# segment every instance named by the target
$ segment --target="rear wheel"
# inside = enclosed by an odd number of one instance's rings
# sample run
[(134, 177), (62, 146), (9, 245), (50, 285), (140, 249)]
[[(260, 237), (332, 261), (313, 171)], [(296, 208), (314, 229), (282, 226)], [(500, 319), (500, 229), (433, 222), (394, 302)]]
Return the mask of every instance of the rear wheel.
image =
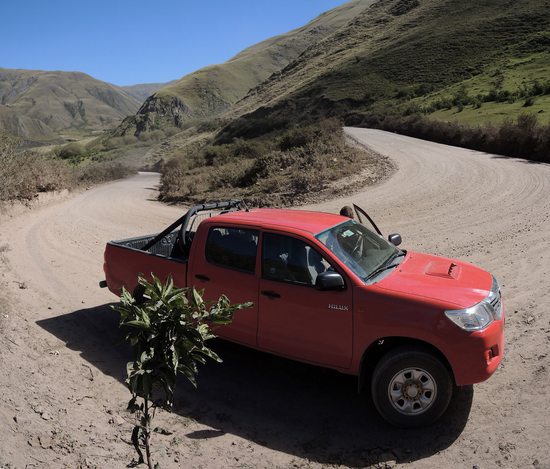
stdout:
[(371, 384), (371, 391), (374, 404), (381, 416), (391, 424), (402, 427), (413, 427), (431, 424), (439, 418), (448, 407), (453, 392), (453, 383), (449, 372), (443, 363), (431, 353), (419, 347), (402, 347), (389, 352), (381, 359), (374, 371)]

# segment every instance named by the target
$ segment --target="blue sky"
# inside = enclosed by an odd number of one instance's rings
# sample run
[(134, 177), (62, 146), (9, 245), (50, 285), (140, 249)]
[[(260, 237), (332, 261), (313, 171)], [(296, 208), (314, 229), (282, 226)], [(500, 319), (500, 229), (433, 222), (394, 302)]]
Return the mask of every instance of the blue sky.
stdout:
[(164, 82), (178, 78), (203, 66), (224, 61), (248, 46), (267, 38), (301, 26), (319, 14), (345, 2), (341, 0), (161, 0), (147, 2), (142, 0), (71, 0), (9, 0), (2, 3), (0, 34), (0, 67), (33, 69), (82, 71), (102, 80), (121, 85), (154, 82)]

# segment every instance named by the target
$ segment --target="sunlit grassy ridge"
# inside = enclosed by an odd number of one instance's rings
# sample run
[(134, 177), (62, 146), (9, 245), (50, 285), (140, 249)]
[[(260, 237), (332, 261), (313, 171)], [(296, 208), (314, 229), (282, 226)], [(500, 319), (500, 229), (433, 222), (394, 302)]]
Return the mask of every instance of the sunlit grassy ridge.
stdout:
[(146, 101), (135, 117), (126, 120), (120, 128), (118, 134), (140, 133), (170, 126), (181, 126), (190, 119), (213, 117), (227, 110), (237, 101), (245, 96), (249, 90), (296, 59), (304, 50), (337, 30), (374, 2), (374, 0), (354, 0), (323, 14), (304, 26), (288, 33), (270, 38), (246, 49), (223, 64), (208, 66), (171, 83), (158, 91)]
[[(273, 75), (234, 106), (233, 117), (262, 108), (261, 116), (293, 113), (297, 119), (318, 114), (344, 114), (350, 112), (380, 112), (389, 110), (401, 113), (414, 112), (434, 113), (435, 118), (457, 118), (464, 122), (499, 121), (504, 114), (514, 116), (520, 112), (526, 98), (519, 92), (535, 82), (550, 79), (550, 4), (544, 0), (518, 1), (491, 0), (483, 2), (470, 0), (380, 0), (334, 34), (312, 46), (279, 74)], [(473, 100), (479, 94), (508, 90), (510, 94), (506, 99), (490, 101), (484, 113), (485, 102), (475, 111), (456, 117), (457, 106), (442, 113), (440, 109), (430, 109), (430, 104), (445, 97), (453, 97), (461, 89)], [(532, 110), (548, 112), (546, 93), (527, 105), (536, 107)]]

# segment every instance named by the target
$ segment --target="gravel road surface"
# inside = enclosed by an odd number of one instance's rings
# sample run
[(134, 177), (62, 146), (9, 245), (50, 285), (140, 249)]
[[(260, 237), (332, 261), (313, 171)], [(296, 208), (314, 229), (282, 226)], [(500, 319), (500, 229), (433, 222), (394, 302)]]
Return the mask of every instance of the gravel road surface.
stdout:
[[(158, 422), (175, 433), (169, 436), (155, 435), (153, 450), (162, 467), (391, 467), (401, 463), (418, 468), (465, 467), (550, 467), (550, 455), (547, 448), (550, 425), (550, 166), (446, 146), (376, 130), (345, 128), (351, 138), (393, 159), (398, 171), (382, 183), (346, 197), (307, 207), (337, 212), (343, 204), (354, 202), (366, 209), (385, 233), (400, 232), (406, 248), (465, 260), (491, 271), (501, 281), (506, 314), (506, 350), (502, 366), (489, 381), (460, 391), (443, 419), (431, 428), (403, 431), (395, 430), (380, 420), (367, 402), (356, 395), (353, 378), (219, 342), (214, 344), (226, 363), (201, 369), (198, 392), (181, 380), (174, 414), (159, 415)], [(132, 424), (125, 407), (129, 394), (123, 383), (128, 352), (109, 306), (117, 298), (96, 285), (102, 278), (103, 248), (107, 240), (157, 232), (180, 215), (184, 209), (155, 202), (158, 174), (142, 172), (135, 177), (97, 187), (15, 215), (0, 215), (0, 378), (0, 467), (125, 467), (134, 456), (129, 441)]]

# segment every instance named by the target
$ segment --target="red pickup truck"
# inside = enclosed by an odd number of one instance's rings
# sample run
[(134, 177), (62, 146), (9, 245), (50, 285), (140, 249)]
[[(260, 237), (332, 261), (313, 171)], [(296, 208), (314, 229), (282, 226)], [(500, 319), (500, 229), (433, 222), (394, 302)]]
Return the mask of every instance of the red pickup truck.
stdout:
[(194, 206), (186, 214), (157, 235), (108, 242), (106, 247), (104, 269), (106, 280), (100, 283), (119, 296), (122, 286), (139, 296), (138, 275), (153, 273), (161, 279), (172, 276), (176, 285), (205, 289), (205, 298), (214, 300), (224, 293), (234, 302), (253, 301), (253, 307), (238, 312), (232, 323), (215, 330), (220, 337), (264, 351), (358, 376), (359, 389), (369, 388), (375, 407), (386, 420), (398, 426), (415, 426), (428, 424), (439, 418), (448, 407), (454, 386), (469, 385), (489, 379), (502, 360), (504, 319), (499, 284), (490, 273), (465, 262), (399, 249), (401, 236), (394, 234), (385, 239), (367, 214), (355, 205), (356, 219), (320, 212), (274, 209), (248, 209), (240, 200)]

